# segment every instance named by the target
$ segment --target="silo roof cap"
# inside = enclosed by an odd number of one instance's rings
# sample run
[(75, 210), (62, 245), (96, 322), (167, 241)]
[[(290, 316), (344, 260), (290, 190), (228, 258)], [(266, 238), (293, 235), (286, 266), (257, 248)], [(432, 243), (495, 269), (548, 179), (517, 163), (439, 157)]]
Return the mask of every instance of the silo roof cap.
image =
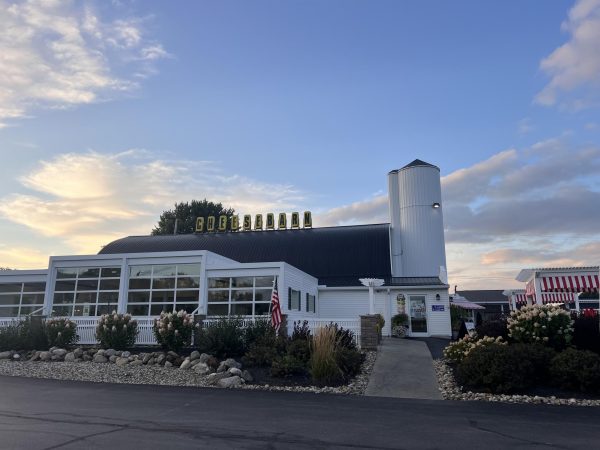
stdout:
[(398, 172), (405, 169), (415, 167), (431, 167), (437, 169), (439, 172), (440, 168), (434, 165), (423, 161), (419, 159), (415, 159), (415, 160), (401, 168), (402, 169), (392, 170), (390, 173)]

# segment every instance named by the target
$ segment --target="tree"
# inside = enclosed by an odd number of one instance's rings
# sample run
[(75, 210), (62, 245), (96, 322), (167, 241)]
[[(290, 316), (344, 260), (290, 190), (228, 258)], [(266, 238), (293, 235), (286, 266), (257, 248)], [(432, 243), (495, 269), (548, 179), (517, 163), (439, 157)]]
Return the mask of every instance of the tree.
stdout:
[[(214, 216), (218, 219), (220, 215), (232, 216), (235, 212), (233, 208), (226, 208), (220, 203), (214, 203), (205, 199), (201, 201), (195, 200), (188, 202), (175, 203), (174, 209), (165, 211), (161, 214), (157, 225), (152, 231), (152, 235), (163, 235), (174, 234), (175, 219), (178, 219), (177, 234), (189, 234), (195, 232), (196, 217), (203, 217)], [(228, 231), (230, 227), (230, 221), (228, 221)]]

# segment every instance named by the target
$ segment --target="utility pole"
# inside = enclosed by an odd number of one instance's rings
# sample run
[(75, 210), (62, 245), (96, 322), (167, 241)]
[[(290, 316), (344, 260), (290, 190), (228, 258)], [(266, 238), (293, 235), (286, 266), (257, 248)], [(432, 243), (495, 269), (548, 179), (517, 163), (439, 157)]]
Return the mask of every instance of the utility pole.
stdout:
[(173, 234), (175, 235), (177, 234), (178, 222), (178, 218), (175, 218), (174, 229), (174, 230)]

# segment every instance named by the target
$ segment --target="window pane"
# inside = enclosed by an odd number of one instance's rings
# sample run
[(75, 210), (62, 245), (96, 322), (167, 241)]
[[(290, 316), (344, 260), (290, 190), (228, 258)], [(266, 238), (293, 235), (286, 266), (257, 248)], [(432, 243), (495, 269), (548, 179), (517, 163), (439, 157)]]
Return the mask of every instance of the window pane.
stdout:
[(24, 286), (23, 291), (26, 292), (44, 292), (45, 290), (46, 283), (44, 282), (30, 282), (28, 283), (24, 283)]
[(76, 294), (75, 303), (96, 303), (96, 292), (89, 292), (84, 293), (78, 293)]
[(173, 278), (154, 278), (152, 284), (152, 288), (155, 289), (173, 289), (175, 286), (175, 279)]
[(20, 316), (32, 315), (33, 312), (36, 311), (34, 315), (42, 315), (43, 311), (42, 310), (42, 306), (40, 305), (38, 306), (22, 306), (20, 312)]
[(98, 303), (111, 303), (115, 305), (118, 303), (118, 299), (119, 295), (118, 292), (100, 292), (98, 296)]
[[(118, 279), (102, 279), (100, 282), (100, 290), (119, 290), (120, 284), (120, 280)], [(137, 280), (135, 281), (139, 281), (141, 280)]]
[(270, 303), (256, 303), (255, 306), (255, 315), (267, 315), (269, 312)]
[(150, 289), (150, 284), (151, 280), (149, 279), (130, 279), (129, 282), (129, 289)]
[(252, 306), (254, 306), (250, 303), (246, 304), (241, 304), (237, 303), (239, 304), (231, 304), (231, 315), (252, 315)]
[(140, 266), (131, 266), (130, 269), (130, 277), (149, 277), (151, 276), (152, 266), (148, 265), (144, 265)]
[(199, 275), (201, 267), (200, 264), (178, 264), (177, 267), (177, 271), (178, 275)]
[(71, 278), (76, 278), (76, 277), (78, 273), (78, 269), (76, 268), (59, 268), (61, 269), (57, 269), (57, 277), (58, 279)]
[(150, 298), (150, 292), (129, 292), (128, 299), (128, 303), (148, 303)]
[(198, 288), (200, 283), (200, 279), (198, 278), (184, 277), (179, 277), (177, 280), (177, 288)]
[(73, 281), (56, 281), (55, 286), (55, 291), (75, 291), (75, 280), (71, 280)]
[(253, 287), (253, 278), (251, 277), (236, 277), (232, 278), (232, 287)]
[[(73, 316), (82, 316), (84, 315), (84, 311), (87, 312), (88, 317), (89, 316), (90, 308), (89, 303), (88, 305), (76, 304), (74, 307)], [(95, 307), (95, 305), (91, 307)]]
[(208, 302), (228, 302), (229, 298), (229, 292), (228, 290), (224, 290), (222, 291), (208, 291)]
[(4, 284), (0, 284), (0, 293), (20, 293), (21, 291), (21, 283), (2, 283)]
[(55, 293), (54, 296), (53, 304), (61, 304), (72, 303), (74, 299), (74, 293)]
[(52, 315), (55, 316), (71, 316), (72, 314), (72, 306), (56, 306), (54, 307), (53, 308)]
[(112, 306), (108, 305), (98, 305), (96, 310), (96, 314), (94, 315), (99, 316), (105, 314), (109, 314), (116, 310), (116, 305)]
[(175, 296), (174, 291), (153, 291), (152, 294), (152, 302), (155, 303), (159, 302), (162, 303), (174, 303)]
[(17, 317), (19, 307), (17, 306), (15, 307), (0, 307), (0, 317)]
[(21, 302), (21, 304), (26, 305), (30, 304), (31, 305), (37, 304), (42, 305), (44, 301), (44, 294), (23, 294)]
[(272, 288), (274, 283), (274, 277), (272, 276), (264, 276), (262, 277), (255, 277), (256, 288), (257, 287), (267, 287)]
[(198, 308), (198, 303), (184, 304), (177, 303), (176, 306), (176, 311), (182, 310), (182, 309), (186, 311), (187, 313), (191, 313)]
[(175, 276), (176, 274), (176, 269), (174, 265), (155, 265), (154, 268), (153, 275), (154, 277), (163, 276)]
[(91, 290), (96, 291), (98, 288), (98, 279), (92, 279), (84, 280), (80, 279), (77, 283), (77, 290), (80, 291), (87, 291)]
[(272, 291), (270, 290), (261, 289), (257, 289), (255, 292), (255, 301), (258, 302), (265, 301), (269, 301), (270, 303)]
[(100, 269), (98, 268), (81, 268), (79, 271), (79, 278), (98, 278), (99, 276)]
[(229, 288), (230, 279), (228, 278), (209, 278), (208, 281), (208, 287), (211, 288)]
[(20, 294), (3, 294), (5, 295), (0, 295), (0, 305), (19, 305), (20, 299)]
[(251, 302), (253, 300), (252, 295), (252, 290), (241, 290), (237, 291), (233, 290), (231, 295), (232, 297), (232, 301), (247, 301)]
[(199, 292), (197, 291), (180, 291), (180, 290), (176, 292), (177, 302), (180, 303), (180, 302), (191, 303), (193, 302), (198, 303), (199, 297)]
[(173, 305), (171, 304), (152, 304), (151, 307), (151, 315), (160, 315), (162, 311), (168, 312), (172, 312), (173, 310)]
[(228, 304), (209, 304), (207, 310), (207, 315), (210, 316), (224, 316), (228, 315)]
[(149, 309), (148, 305), (128, 305), (127, 310), (128, 313), (135, 316), (147, 316), (148, 314)]
[(102, 268), (101, 271), (101, 277), (105, 278), (110, 277), (120, 277), (121, 272), (121, 268)]

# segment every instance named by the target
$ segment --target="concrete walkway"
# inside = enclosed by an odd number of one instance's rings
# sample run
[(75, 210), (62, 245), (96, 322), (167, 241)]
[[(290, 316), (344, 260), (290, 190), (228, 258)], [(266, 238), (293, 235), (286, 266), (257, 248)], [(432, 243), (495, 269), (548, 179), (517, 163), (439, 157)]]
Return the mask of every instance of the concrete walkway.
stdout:
[(423, 399), (441, 399), (433, 366), (431, 354), (425, 342), (407, 339), (384, 338), (380, 347), (378, 356), (371, 374), (369, 383), (366, 390), (365, 395), (372, 396)]

